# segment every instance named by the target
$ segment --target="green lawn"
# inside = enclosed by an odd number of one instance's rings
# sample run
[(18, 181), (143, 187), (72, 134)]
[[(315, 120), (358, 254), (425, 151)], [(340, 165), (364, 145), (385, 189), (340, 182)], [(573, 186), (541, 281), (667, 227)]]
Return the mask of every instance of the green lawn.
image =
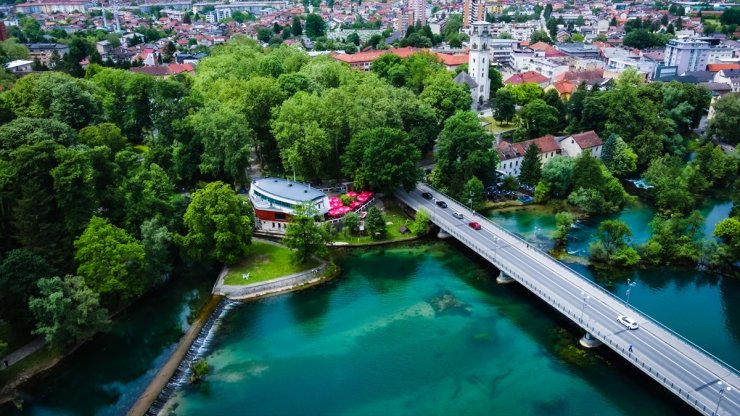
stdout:
[[(298, 265), (294, 263), (289, 249), (271, 244), (257, 241), (253, 241), (247, 256), (234, 266), (229, 267), (229, 271), (224, 280), (224, 284), (229, 285), (245, 285), (269, 280), (317, 267), (319, 265), (318, 261), (312, 259), (305, 264)], [(242, 274), (249, 274), (249, 279), (243, 279)]]
[(410, 233), (403, 235), (400, 231), (400, 227), (404, 225), (409, 227), (413, 220), (399, 210), (391, 209), (386, 209), (382, 212), (386, 221), (386, 234), (384, 238), (377, 239), (373, 239), (366, 233), (360, 236), (350, 235), (345, 229), (335, 237), (335, 242), (340, 242), (352, 244), (363, 244), (380, 241), (390, 241), (408, 238), (414, 235)]
[(54, 360), (62, 356), (62, 351), (46, 346), (36, 351), (25, 358), (14, 364), (7, 369), (3, 367), (0, 371), (0, 386), (3, 386), (16, 378), (22, 373), (27, 371), (31, 371), (39, 367), (46, 367)]
[(512, 123), (502, 125), (496, 120), (492, 117), (480, 117), (478, 120), (490, 123), (492, 123), (484, 127), (485, 130), (490, 133), (499, 133), (513, 130), (517, 127)]

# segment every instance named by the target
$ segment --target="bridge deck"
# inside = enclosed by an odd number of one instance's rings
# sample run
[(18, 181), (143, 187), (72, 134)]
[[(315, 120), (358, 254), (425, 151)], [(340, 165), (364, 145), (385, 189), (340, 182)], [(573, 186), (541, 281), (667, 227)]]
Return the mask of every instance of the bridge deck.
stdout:
[[(398, 191), (396, 196), (414, 210), (425, 209), (434, 223), (528, 289), (669, 390), (702, 414), (740, 416), (740, 397), (738, 372), (730, 366), (623, 301), (543, 252), (531, 246), (524, 240), (510, 233), (486, 218), (477, 215), (455, 200), (426, 185), (420, 185), (411, 192)], [(617, 315), (626, 315), (637, 320), (640, 326), (638, 330), (629, 330), (617, 322)], [(430, 192), (435, 198), (445, 201), (449, 206), (445, 209), (422, 197), (422, 192)], [(483, 226), (477, 232), (467, 225), (473, 220)], [(464, 219), (454, 218), (453, 212), (463, 213)]]

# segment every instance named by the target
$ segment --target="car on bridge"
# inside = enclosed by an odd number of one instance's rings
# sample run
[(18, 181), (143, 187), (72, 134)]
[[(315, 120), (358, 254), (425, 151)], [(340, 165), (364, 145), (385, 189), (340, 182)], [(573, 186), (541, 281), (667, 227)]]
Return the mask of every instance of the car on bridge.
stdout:
[(456, 211), (452, 213), (453, 217), (457, 218), (458, 219), (463, 219), (464, 217), (462, 213)]
[(471, 222), (470, 221), (469, 226), (475, 230), (481, 230), (481, 224), (477, 222)]
[(429, 192), (423, 192), (422, 195), (422, 197), (428, 200), (429, 200), (433, 199), (433, 195)]
[(436, 203), (436, 205), (442, 208), (447, 208), (448, 205), (447, 204), (445, 201), (437, 200)]
[(639, 326), (637, 322), (633, 319), (629, 317), (623, 315), (619, 315), (617, 319), (619, 323), (631, 330), (635, 330), (639, 328)]

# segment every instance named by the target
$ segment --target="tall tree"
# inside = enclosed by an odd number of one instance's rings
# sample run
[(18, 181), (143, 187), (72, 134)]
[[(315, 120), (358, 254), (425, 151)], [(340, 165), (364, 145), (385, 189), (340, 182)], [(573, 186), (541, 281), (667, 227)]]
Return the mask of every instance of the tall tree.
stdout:
[(468, 201), (468, 205), (473, 207), (471, 208), (475, 210), (479, 210), (483, 208), (483, 203), (485, 199), (485, 191), (483, 182), (475, 176), (474, 176), (466, 182), (460, 195), (460, 201)]
[(39, 297), (32, 297), (29, 301), (29, 307), (36, 318), (37, 324), (34, 333), (43, 335), (47, 342), (55, 346), (68, 347), (91, 336), (102, 329), (106, 329), (109, 323), (106, 310), (100, 306), (98, 294), (86, 286), (84, 278), (77, 276), (68, 276), (64, 278), (56, 277), (40, 279), (38, 283)]
[(326, 24), (324, 20), (318, 15), (314, 14), (310, 14), (306, 17), (305, 26), (305, 33), (310, 39), (314, 39), (318, 37), (324, 36), (326, 28)]
[(498, 157), (492, 146), (492, 139), (480, 126), (476, 113), (469, 111), (460, 111), (448, 119), (439, 137), (435, 156), (441, 175), (439, 184), (455, 194), (460, 192), (465, 182), (474, 175), (485, 181), (489, 180), (493, 171), (498, 164)]
[(520, 183), (531, 186), (535, 186), (539, 182), (542, 171), (539, 155), (540, 151), (539, 147), (535, 143), (531, 143), (526, 150), (521, 166), (521, 172), (519, 178)]
[(552, 134), (557, 132), (559, 121), (558, 111), (540, 99), (536, 99), (527, 104), (522, 108), (517, 116), (518, 123), (517, 138), (522, 140), (535, 138), (543, 136), (547, 134)]
[(493, 114), (496, 120), (508, 124), (514, 117), (516, 113), (516, 99), (509, 89), (501, 88), (496, 92), (493, 104)]
[(7, 253), (0, 265), (0, 311), (0, 317), (18, 329), (31, 329), (33, 318), (28, 306), (29, 298), (38, 294), (38, 288), (37, 283), (40, 279), (54, 275), (56, 271), (41, 257), (28, 250), (22, 249), (17, 249)]
[(732, 93), (724, 96), (717, 101), (714, 106), (715, 112), (715, 116), (710, 122), (708, 132), (709, 135), (714, 135), (719, 139), (724, 142), (735, 145), (740, 141), (737, 134), (737, 128), (740, 124), (740, 93)]
[(253, 225), (250, 206), (246, 199), (240, 197), (227, 185), (221, 182), (214, 182), (195, 192), (184, 216), (184, 222), (188, 232), (184, 237), (175, 238), (190, 256), (202, 260), (212, 260), (231, 265), (245, 255), (251, 240)]
[(440, 126), (457, 111), (464, 111), (470, 109), (472, 102), (472, 98), (466, 88), (461, 85), (454, 82), (451, 75), (446, 72), (438, 72), (426, 81), (424, 89), (420, 96), (421, 100), (429, 104), (435, 111), (437, 117), (437, 121)]
[(355, 181), (371, 187), (391, 193), (399, 187), (412, 190), (421, 175), (417, 165), (421, 155), (419, 151), (410, 140), (408, 134), (400, 130), (380, 127), (363, 131), (352, 138), (346, 152), (343, 156), (343, 169), (347, 175), (353, 176)]
[(298, 263), (305, 263), (314, 255), (323, 256), (327, 251), (327, 245), (331, 240), (331, 236), (327, 229), (318, 224), (317, 210), (313, 204), (309, 203), (304, 203), (295, 207), (285, 234), (283, 241), (285, 245), (293, 250), (294, 258)]
[(381, 238), (385, 236), (386, 232), (386, 222), (380, 210), (377, 206), (372, 206), (368, 211), (367, 215), (365, 219), (365, 226), (368, 232), (373, 239), (377, 238)]
[(150, 278), (143, 273), (145, 266), (145, 256), (144, 249), (140, 242), (131, 236), (124, 230), (113, 225), (106, 219), (93, 216), (84, 232), (74, 243), (75, 249), (75, 259), (78, 264), (78, 274), (83, 277), (88, 287), (103, 297), (107, 304), (111, 304), (121, 300), (127, 300), (143, 294), (150, 284)]
[(291, 30), (292, 35), (295, 36), (301, 36), (303, 32), (303, 27), (302, 29), (301, 21), (299, 16), (293, 16)]

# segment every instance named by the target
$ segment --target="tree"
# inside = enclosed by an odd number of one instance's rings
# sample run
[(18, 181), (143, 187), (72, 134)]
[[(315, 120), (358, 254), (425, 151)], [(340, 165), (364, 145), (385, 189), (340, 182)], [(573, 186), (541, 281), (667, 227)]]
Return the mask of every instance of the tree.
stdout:
[(472, 206), (472, 210), (479, 210), (483, 208), (483, 203), (485, 199), (485, 190), (483, 182), (475, 176), (474, 176), (465, 183), (459, 199), (462, 201), (467, 201), (469, 206)]
[(720, 22), (724, 25), (740, 25), (740, 8), (734, 7), (729, 7), (731, 8), (726, 8), (720, 17)]
[(708, 132), (710, 136), (714, 135), (721, 141), (734, 145), (738, 144), (740, 141), (737, 134), (737, 126), (740, 125), (740, 93), (732, 93), (723, 96), (714, 104), (715, 116), (710, 122)]
[(604, 154), (602, 151), (602, 161), (613, 175), (619, 178), (623, 178), (636, 171), (638, 157), (637, 156), (621, 137), (611, 134), (604, 148), (605, 149), (607, 144), (613, 136), (615, 137), (613, 150), (611, 157), (608, 158), (608, 161), (603, 158)]
[(498, 157), (491, 144), (491, 138), (481, 127), (476, 114), (470, 111), (459, 111), (447, 120), (438, 140), (435, 156), (441, 175), (442, 183), (438, 184), (446, 188), (453, 194), (458, 194), (467, 180), (474, 175), (485, 181), (489, 180), (493, 171), (498, 164)]
[(0, 265), (0, 286), (2, 290), (0, 294), (0, 317), (5, 321), (20, 329), (32, 327), (33, 317), (28, 306), (29, 298), (38, 294), (38, 288), (37, 283), (40, 279), (54, 275), (56, 271), (41, 257), (26, 249), (16, 249), (7, 253)]
[(305, 30), (306, 36), (313, 40), (314, 39), (325, 35), (326, 24), (323, 19), (318, 15), (314, 14), (310, 14), (306, 17), (305, 26)]
[(350, 235), (356, 234), (358, 232), (361, 219), (357, 213), (352, 211), (344, 215), (343, 219), (343, 225), (348, 231)]
[(585, 20), (583, 16), (579, 14), (575, 22), (575, 26), (576, 26), (580, 27), (585, 26)]
[(381, 238), (385, 236), (386, 232), (386, 222), (380, 210), (377, 206), (372, 206), (368, 211), (365, 220), (365, 227), (370, 235), (373, 239), (377, 238)]
[(472, 103), (472, 98), (466, 87), (456, 83), (453, 79), (451, 74), (446, 71), (440, 71), (435, 74), (424, 83), (424, 89), (420, 96), (421, 100), (429, 104), (435, 110), (438, 125), (443, 125), (445, 121), (458, 111), (468, 110)]
[(517, 131), (517, 137), (521, 139), (530, 139), (539, 137), (557, 132), (559, 121), (558, 111), (539, 98), (530, 102), (523, 107), (518, 114), (517, 117), (519, 127)]
[(106, 329), (109, 323), (106, 310), (100, 306), (98, 293), (87, 287), (83, 278), (78, 276), (68, 276), (64, 278), (56, 277), (40, 279), (38, 283), (39, 297), (30, 297), (29, 307), (38, 322), (33, 333), (43, 335), (47, 342), (55, 346), (67, 347), (91, 336), (101, 330)]
[(299, 263), (305, 263), (314, 255), (323, 256), (327, 251), (327, 244), (331, 242), (331, 236), (327, 228), (320, 226), (317, 222), (317, 210), (315, 206), (309, 202), (296, 206), (292, 215), (283, 240), (283, 244), (292, 249), (295, 261)]
[(77, 137), (78, 141), (91, 147), (102, 146), (106, 146), (114, 153), (115, 153), (121, 150), (128, 144), (127, 139), (122, 133), (121, 129), (113, 123), (100, 123), (102, 124), (93, 125), (82, 128), (79, 132)]
[(147, 267), (147, 273), (156, 279), (163, 280), (171, 272), (172, 266), (172, 256), (171, 249), (174, 238), (172, 234), (165, 225), (163, 225), (161, 220), (155, 218), (144, 221), (141, 225), (140, 231)]
[(604, 143), (602, 148), (601, 159), (604, 164), (608, 167), (614, 157), (616, 149), (616, 144), (618, 136), (612, 132)]
[(517, 85), (510, 85), (505, 88), (509, 89), (515, 97), (518, 104), (523, 106), (529, 103), (534, 100), (542, 98), (544, 93), (543, 89), (538, 85), (534, 83), (524, 83)]
[(575, 221), (575, 216), (567, 211), (565, 212), (560, 212), (556, 214), (556, 229), (553, 235), (557, 248), (561, 249), (565, 248), (567, 237), (572, 229), (572, 226)]
[(532, 34), (530, 40), (530, 44), (533, 44), (539, 42), (552, 43), (552, 40), (547, 32), (540, 30), (535, 30)]
[(346, 152), (342, 157), (343, 171), (348, 175), (353, 176), (355, 181), (390, 194), (400, 186), (408, 190), (413, 188), (419, 180), (420, 174), (417, 164), (421, 156), (419, 151), (410, 140), (408, 134), (401, 130), (382, 127), (363, 131), (352, 137)]
[(83, 277), (88, 287), (103, 297), (109, 303), (121, 300), (127, 300), (143, 294), (150, 284), (150, 278), (143, 273), (145, 266), (145, 256), (144, 249), (140, 242), (131, 236), (124, 230), (113, 225), (106, 219), (93, 216), (84, 232), (74, 241), (75, 253), (75, 259), (79, 266), (77, 270), (78, 274)]
[(502, 88), (496, 91), (494, 102), (493, 100), (493, 112), (494, 116), (499, 122), (503, 122), (507, 124), (513, 119), (516, 113), (516, 99), (509, 89), (505, 88)]
[(596, 234), (597, 240), (589, 246), (592, 260), (620, 266), (631, 266), (639, 262), (640, 257), (634, 249), (626, 243), (626, 239), (633, 234), (625, 222), (617, 220), (605, 220), (600, 224)]
[(428, 212), (425, 209), (421, 208), (415, 212), (415, 217), (414, 222), (411, 224), (410, 229), (414, 234), (421, 235), (427, 232), (429, 225), (430, 221), (430, 217)]
[(176, 236), (176, 240), (190, 256), (202, 260), (213, 260), (226, 264), (232, 264), (245, 255), (251, 242), (253, 223), (251, 216), (251, 209), (247, 200), (236, 195), (229, 186), (221, 182), (212, 182), (205, 187), (195, 192), (184, 216), (184, 224), (188, 231), (186, 235), (181, 237)]
[(292, 35), (297, 37), (302, 35), (303, 31), (300, 18), (299, 16), (293, 16), (291, 30)]
[(573, 181), (574, 159), (569, 157), (557, 155), (547, 161), (542, 168), (541, 177), (541, 181), (545, 183), (552, 196), (558, 198), (566, 198), (572, 187)]
[(610, 21), (609, 26), (612, 27), (616, 27), (618, 24), (618, 22), (615, 15)]
[(356, 31), (350, 34), (346, 37), (347, 42), (352, 43), (357, 46), (360, 46), (360, 38)]
[(503, 77), (501, 72), (496, 69), (492, 66), (489, 69), (488, 77), (490, 81), (490, 85), (489, 94), (490, 97), (494, 97), (496, 93), (499, 89), (503, 88)]
[(542, 171), (540, 159), (539, 157), (540, 149), (535, 143), (531, 143), (526, 150), (523, 160), (522, 159), (521, 171), (519, 178), (520, 183), (531, 186), (535, 186), (539, 182)]

